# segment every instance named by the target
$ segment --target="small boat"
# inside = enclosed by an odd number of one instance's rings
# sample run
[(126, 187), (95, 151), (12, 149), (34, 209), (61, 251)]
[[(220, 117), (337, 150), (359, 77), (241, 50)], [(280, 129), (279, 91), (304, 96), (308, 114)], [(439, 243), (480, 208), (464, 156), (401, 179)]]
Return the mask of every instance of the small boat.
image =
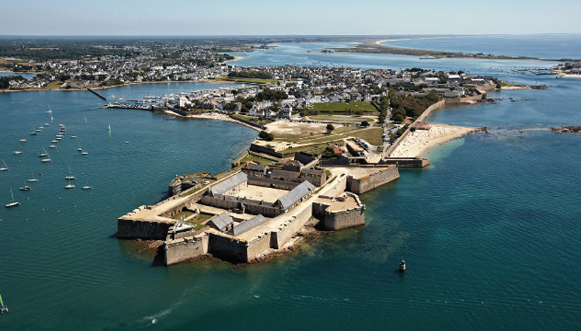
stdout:
[(90, 154), (86, 151), (84, 151), (80, 154), (83, 155), (87, 155)]
[(42, 162), (50, 162), (52, 161), (50, 157), (46, 151), (43, 151), (46, 153), (46, 157), (41, 159)]
[(72, 135), (71, 138), (75, 139), (78, 138), (76, 135)]
[(39, 127), (40, 130), (44, 130), (45, 128), (42, 126)]
[(56, 148), (57, 146), (53, 144), (49, 145), (49, 148)]
[(30, 191), (32, 188), (30, 186), (24, 185), (26, 186), (20, 187), (21, 192), (22, 191)]
[(82, 152), (82, 148), (80, 146), (77, 150)]
[[(12, 202), (11, 202), (7, 204), (6, 203), (6, 208), (8, 208), (16, 206), (20, 204), (20, 203), (14, 200), (14, 196), (13, 195), (12, 188), (11, 190)], [(1, 297), (0, 299), (0, 303), (2, 303), (2, 309), (4, 309), (3, 303), (1, 301)]]
[(4, 305), (1, 295), (0, 296), (0, 313), (5, 313), (5, 312), (7, 313), (8, 312), (8, 308)]
[(52, 139), (51, 143), (55, 144), (59, 142), (57, 140), (53, 140)]
[(88, 190), (92, 189), (92, 186), (86, 185), (81, 188), (84, 190)]
[(27, 142), (27, 140), (23, 138), (19, 140), (21, 141), (19, 142)]
[(13, 152), (14, 155), (18, 155), (22, 154), (22, 151), (17, 150)]
[(46, 111), (47, 114), (52, 114), (52, 109), (51, 111), (50, 105)]
[(67, 180), (74, 180), (77, 178), (73, 175), (72, 174), (70, 166), (69, 169), (69, 175), (64, 178)]
[(39, 153), (38, 156), (41, 157), (47, 157), (48, 155), (48, 154), (44, 148), (43, 147), (43, 152)]
[(39, 127), (39, 129), (36, 129), (35, 132), (40, 133), (38, 132), (42, 132), (42, 131)]
[(2, 162), (4, 166), (5, 167), (2, 167), (1, 166), (0, 171), (8, 171), (9, 169), (4, 160), (2, 160)]
[(29, 180), (28, 178), (28, 182), (38, 182), (38, 179), (34, 177), (32, 170), (31, 169), (31, 174), (32, 176)]
[(125, 144), (129, 144), (129, 141), (125, 141)]
[(65, 189), (74, 189), (75, 187), (75, 185), (70, 183), (69, 181), (69, 185), (68, 183), (65, 187)]
[(47, 127), (45, 126), (50, 126), (50, 124), (49, 123), (45, 123), (44, 126)]
[(62, 140), (62, 137), (56, 137), (56, 140)]
[(400, 262), (399, 269), (400, 272), (405, 272), (406, 268), (406, 264), (404, 259), (403, 256)]

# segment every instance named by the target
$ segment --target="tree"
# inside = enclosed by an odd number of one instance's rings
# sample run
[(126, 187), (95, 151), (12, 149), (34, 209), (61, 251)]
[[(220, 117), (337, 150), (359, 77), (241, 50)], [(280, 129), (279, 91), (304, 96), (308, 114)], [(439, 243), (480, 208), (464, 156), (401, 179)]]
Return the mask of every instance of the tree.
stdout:
[(336, 128), (331, 124), (329, 124), (331, 123), (327, 124), (326, 129), (329, 134)]
[(368, 122), (365, 120), (361, 122), (361, 127), (368, 127), (370, 125), (369, 122)]

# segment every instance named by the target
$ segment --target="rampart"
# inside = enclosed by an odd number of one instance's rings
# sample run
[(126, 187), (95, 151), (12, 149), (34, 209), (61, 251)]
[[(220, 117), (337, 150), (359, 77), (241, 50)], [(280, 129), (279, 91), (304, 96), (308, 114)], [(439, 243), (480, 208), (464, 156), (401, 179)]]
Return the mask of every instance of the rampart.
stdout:
[(283, 156), (283, 154), (275, 151), (274, 149), (263, 146), (258, 145), (254, 144), (251, 144), (250, 147), (250, 151), (261, 153), (277, 157), (278, 158), (282, 158)]
[(395, 165), (399, 168), (422, 168), (430, 165), (430, 160), (420, 157), (411, 158), (401, 157), (389, 157), (391, 158), (382, 159), (379, 164)]
[(347, 186), (348, 190), (354, 193), (358, 194), (362, 194), (378, 187), (396, 179), (400, 177), (396, 166), (388, 166), (384, 168), (377, 168), (377, 170), (369, 174), (361, 176), (357, 178), (350, 176), (348, 177)]
[(208, 253), (208, 248), (209, 238), (208, 234), (204, 233), (197, 236), (188, 236), (166, 241), (163, 247), (165, 253), (164, 256), (166, 265), (170, 265), (190, 260)]
[(117, 238), (128, 239), (160, 240), (165, 240), (169, 229), (174, 224), (168, 222), (158, 221), (127, 219), (122, 217), (118, 219), (118, 225)]

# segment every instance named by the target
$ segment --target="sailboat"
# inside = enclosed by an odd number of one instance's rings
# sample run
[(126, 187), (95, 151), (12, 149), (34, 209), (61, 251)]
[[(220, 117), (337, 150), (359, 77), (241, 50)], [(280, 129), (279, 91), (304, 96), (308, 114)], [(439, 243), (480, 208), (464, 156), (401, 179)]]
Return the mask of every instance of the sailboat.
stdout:
[(31, 189), (31, 187), (26, 185), (26, 184), (22, 187), (20, 187), (20, 190), (23, 191), (30, 191)]
[(52, 109), (51, 111), (50, 105), (48, 105), (48, 109), (46, 111), (47, 114), (52, 114)]
[(2, 162), (4, 166), (5, 167), (0, 168), (0, 171), (8, 171), (9, 169), (6, 164), (4, 160), (2, 160)]
[(27, 141), (23, 136), (20, 140), (20, 142), (27, 142)]
[(28, 178), (28, 182), (38, 182), (38, 179), (34, 177), (33, 172), (31, 169), (31, 174), (32, 176), (29, 180)]
[(14, 156), (15, 155), (19, 155), (22, 154), (22, 151), (18, 150), (18, 149), (17, 147), (15, 151), (13, 151)]
[(82, 155), (88, 155), (89, 153), (85, 150), (83, 150), (81, 154)]
[(42, 147), (43, 151), (44, 152), (39, 153), (38, 156), (41, 157), (47, 157), (48, 155), (47, 151), (43, 148)]
[(4, 305), (1, 295), (0, 296), (0, 313), (8, 312), (8, 308)]
[(46, 153), (46, 157), (41, 159), (42, 162), (50, 162), (52, 161), (50, 157), (46, 151), (43, 151)]
[(67, 180), (74, 180), (77, 178), (73, 175), (72, 174), (71, 169), (69, 165), (69, 175), (64, 178)]
[(75, 187), (75, 185), (70, 183), (70, 179), (69, 181), (69, 185), (68, 183), (65, 187), (65, 189), (74, 189)]
[[(6, 203), (6, 208), (8, 208), (16, 206), (20, 204), (20, 203), (14, 200), (14, 198), (13, 193), (11, 188), (11, 190), (12, 202), (11, 202), (7, 204)], [(2, 305), (2, 309), (4, 309), (3, 303)]]
[(85, 185), (81, 188), (84, 190), (88, 190), (92, 189), (92, 186), (89, 186), (87, 182), (86, 181), (85, 179), (86, 184), (85, 182)]

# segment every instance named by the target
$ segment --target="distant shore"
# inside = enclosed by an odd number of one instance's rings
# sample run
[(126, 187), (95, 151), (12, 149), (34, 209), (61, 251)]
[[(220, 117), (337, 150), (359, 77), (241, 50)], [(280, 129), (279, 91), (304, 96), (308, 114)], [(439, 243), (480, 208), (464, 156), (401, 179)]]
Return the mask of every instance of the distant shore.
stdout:
[[(137, 85), (153, 84), (174, 83), (199, 83), (222, 84), (234, 84), (239, 82), (234, 81), (220, 80), (204, 79), (199, 80), (195, 80), (173, 81), (155, 81), (137, 82), (133, 82), (121, 85), (91, 87), (91, 89), (96, 90), (105, 90), (119, 87)], [(69, 88), (65, 89), (61, 88), (53, 88), (49, 89), (20, 89), (16, 90), (6, 89), (0, 89), (0, 93), (9, 92), (27, 92), (50, 91), (87, 91), (87, 88)]]

